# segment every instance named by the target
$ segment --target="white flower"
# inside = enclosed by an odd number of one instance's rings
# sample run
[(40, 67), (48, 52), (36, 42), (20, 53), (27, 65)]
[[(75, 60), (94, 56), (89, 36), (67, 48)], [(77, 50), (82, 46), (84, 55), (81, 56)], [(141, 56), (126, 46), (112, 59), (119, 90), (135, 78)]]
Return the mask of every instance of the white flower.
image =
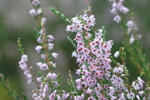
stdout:
[(47, 18), (43, 17), (41, 19), (41, 24), (45, 24), (46, 23), (46, 19)]
[(115, 15), (116, 13), (117, 15), (117, 11), (114, 7), (110, 12)]
[(49, 50), (53, 49), (54, 45), (53, 43), (48, 43), (48, 48)]
[(135, 90), (139, 90), (140, 88), (139, 84), (134, 81), (132, 82), (132, 86)]
[(37, 93), (33, 93), (32, 98), (35, 100), (36, 97), (38, 96)]
[(79, 24), (80, 23), (80, 19), (79, 21), (78, 17), (74, 17), (70, 20), (72, 20), (72, 23)]
[(145, 91), (139, 91), (138, 95), (139, 94), (141, 96), (143, 96), (144, 92)]
[(54, 69), (55, 67), (56, 69), (56, 63), (50, 62), (50, 63)]
[(32, 3), (32, 5), (36, 7), (40, 5), (40, 1), (38, 0), (33, 0)]
[(72, 57), (77, 57), (77, 52), (74, 51), (72, 54)]
[(74, 24), (70, 25), (67, 25), (66, 30), (68, 32), (76, 32), (76, 29)]
[(28, 71), (30, 70), (26, 70), (25, 69), (24, 74), (27, 80), (27, 82), (29, 85), (32, 81), (32, 74)]
[(82, 95), (80, 96), (74, 96), (74, 100), (84, 100), (85, 96), (82, 92)]
[(137, 100), (141, 100), (139, 96), (140, 95), (136, 95)]
[(120, 8), (120, 11), (125, 14), (127, 14), (129, 11), (129, 9), (123, 6)]
[(45, 63), (43, 63), (40, 67), (41, 70), (43, 71), (48, 70), (48, 65)]
[(43, 30), (42, 28), (39, 32), (40, 35), (43, 35)]
[(134, 36), (132, 34), (129, 41), (131, 45), (132, 44), (133, 44), (135, 40)]
[(52, 56), (56, 59), (58, 56), (58, 54), (54, 52), (53, 51)]
[(132, 92), (131, 92), (127, 94), (127, 98), (133, 100), (135, 98), (135, 94)]
[(142, 87), (143, 89), (143, 86), (145, 82), (139, 77), (138, 76), (138, 81), (141, 89)]
[(41, 59), (45, 59), (44, 60), (46, 59), (46, 55), (45, 54), (41, 54)]
[(123, 67), (118, 67), (118, 73), (121, 74), (123, 73)]
[(24, 61), (20, 61), (19, 63), (19, 67), (23, 70), (26, 70), (27, 69), (27, 65)]
[(28, 56), (24, 54), (23, 56), (22, 54), (21, 61), (27, 62), (25, 61), (28, 61)]
[(37, 42), (39, 43), (43, 43), (43, 40), (41, 36), (37, 38)]
[(89, 25), (85, 25), (84, 28), (86, 31), (90, 31), (90, 26)]
[(37, 77), (36, 81), (37, 79), (37, 82), (42, 82), (42, 78), (41, 77)]
[(136, 30), (137, 30), (137, 26), (136, 25), (132, 20), (130, 20), (127, 22), (128, 30), (128, 34), (132, 33), (131, 32), (131, 31)]
[(65, 92), (64, 90), (62, 97), (63, 99), (64, 100), (68, 98), (70, 94)]
[(113, 20), (118, 23), (120, 22), (121, 18), (119, 15), (116, 15)]
[(97, 100), (92, 96), (90, 98), (89, 96), (87, 100)]
[(40, 67), (42, 66), (42, 62), (40, 62), (36, 63), (37, 66)]
[(32, 75), (29, 73), (27, 73), (25, 74), (28, 79), (32, 78)]
[(76, 30), (81, 31), (82, 31), (83, 26), (82, 28), (83, 25), (79, 23), (80, 24), (76, 24), (75, 26)]
[(132, 20), (130, 20), (127, 22), (127, 26), (130, 28), (133, 28), (134, 24)]
[(122, 74), (123, 73), (123, 69), (121, 65), (120, 67), (117, 68), (116, 66), (114, 69), (114, 73)]
[(55, 73), (51, 73), (49, 72), (46, 77), (48, 79), (54, 80), (58, 77), (57, 76)]
[(116, 57), (117, 59), (120, 54), (119, 51), (116, 51), (114, 55), (115, 59)]
[(81, 84), (82, 80), (81, 82), (81, 79), (76, 79), (75, 82), (77, 85)]
[(51, 42), (55, 39), (54, 36), (50, 35), (47, 35), (47, 41), (50, 42)]
[(100, 29), (98, 34), (97, 32), (95, 35), (95, 39), (101, 39), (102, 37), (102, 31), (101, 33), (102, 29)]
[(36, 52), (39, 53), (40, 53), (40, 52), (42, 48), (41, 46), (36, 46), (35, 49)]
[(37, 12), (39, 15), (43, 13), (42, 9), (40, 7), (37, 11)]
[(31, 9), (29, 12), (30, 15), (34, 17), (35, 16), (37, 16), (37, 11), (36, 13), (35, 9)]
[(89, 17), (90, 18), (86, 20), (87, 25), (90, 26), (94, 26), (95, 24), (95, 19), (94, 15), (92, 15)]

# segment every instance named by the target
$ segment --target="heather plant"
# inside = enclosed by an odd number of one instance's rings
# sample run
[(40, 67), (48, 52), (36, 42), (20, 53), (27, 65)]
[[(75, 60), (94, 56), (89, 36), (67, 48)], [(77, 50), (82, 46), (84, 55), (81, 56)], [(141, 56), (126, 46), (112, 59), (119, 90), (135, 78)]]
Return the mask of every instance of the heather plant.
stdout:
[[(112, 8), (110, 12), (114, 15), (113, 21), (118, 23), (121, 26), (124, 39), (120, 48), (114, 52), (112, 52), (113, 44), (116, 44), (111, 40), (106, 39), (107, 32), (104, 26), (97, 28), (96, 25), (96, 20), (91, 10), (92, 8), (87, 0), (85, 2), (88, 8), (84, 10), (83, 15), (78, 15), (70, 19), (60, 12), (54, 8), (49, 8), (53, 13), (59, 16), (68, 24), (66, 27), (66, 31), (70, 33), (67, 38), (73, 46), (74, 50), (72, 53), (72, 57), (76, 59), (77, 66), (76, 73), (78, 76), (76, 79), (73, 77), (71, 71), (69, 71), (69, 77), (68, 82), (69, 90), (65, 90), (62, 88), (60, 80), (61, 76), (57, 73), (54, 72), (56, 65), (55, 61), (59, 55), (59, 54), (53, 51), (54, 45), (53, 41), (55, 40), (54, 36), (50, 35), (46, 32), (46, 18), (44, 15), (44, 9), (41, 8), (39, 0), (31, 0), (32, 8), (29, 13), (35, 20), (37, 24), (37, 27), (34, 32), (37, 43), (35, 50), (40, 57), (40, 61), (34, 65), (38, 68), (38, 72), (34, 72), (33, 67), (28, 65), (28, 56), (25, 52), (20, 38), (18, 38), (18, 46), (21, 57), (19, 63), (19, 67), (22, 71), (28, 85), (36, 82), (36, 88), (32, 92), (32, 99), (35, 100), (149, 100), (149, 94), (150, 67), (139, 41), (141, 39), (141, 35), (137, 34), (136, 35), (137, 29), (136, 25), (134, 21), (134, 16), (130, 13), (131, 19), (127, 21), (126, 15), (131, 11), (124, 6), (125, 0), (108, 0), (112, 4)], [(0, 74), (0, 82), (5, 89), (7, 90), (9, 95), (17, 100), (28, 100), (27, 96), (23, 93), (21, 97), (14, 91), (10, 87), (8, 81), (5, 80), (4, 76)], [(133, 66), (138, 68), (139, 70), (137, 79), (131, 82), (128, 78), (129, 78), (130, 74), (128, 69), (129, 67), (127, 62), (131, 62)], [(71, 38), (73, 33), (76, 37)]]

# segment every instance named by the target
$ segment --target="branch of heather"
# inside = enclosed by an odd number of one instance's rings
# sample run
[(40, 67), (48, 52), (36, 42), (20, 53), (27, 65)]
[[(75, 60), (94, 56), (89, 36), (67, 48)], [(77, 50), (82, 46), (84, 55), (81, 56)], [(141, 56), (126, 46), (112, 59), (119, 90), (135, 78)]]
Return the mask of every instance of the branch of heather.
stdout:
[[(114, 57), (111, 56), (111, 50), (113, 43), (111, 40), (107, 41), (104, 39), (106, 32), (105, 28), (95, 30), (95, 24), (96, 24), (94, 16), (85, 11), (86, 12), (82, 15), (77, 16), (71, 19), (71, 23), (67, 26), (66, 31), (76, 33), (76, 34), (75, 38), (71, 40), (70, 38), (69, 40), (74, 46), (76, 42), (76, 51), (73, 51), (72, 56), (75, 57), (79, 68), (75, 71), (79, 77), (75, 82), (76, 83), (76, 87), (80, 94), (81, 91), (81, 95), (75, 96), (74, 99), (77, 100), (81, 99), (82, 100), (86, 99), (90, 100), (94, 100), (99, 99), (99, 100), (106, 99), (114, 99), (121, 100), (138, 98), (142, 98), (141, 95), (142, 93), (143, 97), (144, 95), (143, 91), (139, 96), (138, 91), (141, 91), (142, 88), (138, 88), (133, 86), (130, 86), (127, 81), (129, 80), (126, 78), (128, 74), (128, 70), (125, 66), (125, 62), (123, 58), (123, 65), (119, 64), (117, 64), (117, 66), (113, 68), (111, 65), (111, 58), (113, 58), (113, 62), (117, 63), (116, 62), (114, 58), (118, 58), (119, 54), (118, 52), (114, 54)], [(136, 82), (137, 86), (139, 83), (141, 87), (143, 87), (144, 83), (145, 82), (140, 80), (143, 80), (139, 77), (137, 81)], [(55, 9), (55, 10), (56, 11), (52, 10), (56, 15), (55, 11), (60, 12)], [(124, 79), (126, 79), (126, 81), (124, 83)], [(75, 41), (75, 43), (74, 44), (73, 40)], [(134, 91), (137, 90), (137, 92)], [(134, 96), (136, 95), (137, 97)]]
[[(146, 77), (147, 84), (149, 84), (150, 76), (149, 74), (150, 70), (150, 66), (146, 59), (146, 58), (143, 52), (142, 47), (139, 42), (139, 40), (141, 37), (142, 36), (134, 33), (137, 31), (136, 23), (135, 25), (134, 19), (133, 17), (131, 18), (132, 19), (126, 22), (124, 16), (125, 13), (126, 15), (129, 11), (130, 10), (123, 5), (124, 1), (125, 0), (110, 0), (108, 1), (112, 2), (112, 8), (111, 13), (115, 15), (114, 19), (113, 20), (118, 23), (122, 22), (121, 23), (121, 25), (123, 29), (123, 33), (125, 38), (125, 42), (124, 45), (127, 49), (130, 55), (130, 61), (139, 69), (140, 73), (142, 73), (144, 72), (145, 79)], [(147, 85), (147, 89), (149, 86), (150, 85)]]

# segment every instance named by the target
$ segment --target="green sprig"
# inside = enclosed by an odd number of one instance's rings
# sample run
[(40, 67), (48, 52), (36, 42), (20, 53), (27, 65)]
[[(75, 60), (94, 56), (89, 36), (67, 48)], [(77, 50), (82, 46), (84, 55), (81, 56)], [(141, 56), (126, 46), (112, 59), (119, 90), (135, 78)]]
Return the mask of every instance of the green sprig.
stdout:
[(102, 29), (103, 39), (106, 40), (106, 35), (107, 33), (104, 26), (102, 26)]
[(28, 100), (28, 99), (25, 93), (22, 93), (24, 100)]
[(68, 36), (67, 35), (67, 40), (70, 41), (73, 46), (73, 47), (77, 48), (73, 40)]
[(17, 41), (18, 45), (18, 51), (22, 54), (24, 54), (24, 50), (23, 46), (21, 42), (21, 38), (19, 36)]
[(74, 80), (71, 74), (71, 71), (69, 70), (70, 83), (72, 87), (72, 88), (76, 95), (78, 94), (76, 87), (74, 83)]
[(19, 97), (19, 95), (15, 92), (17, 91), (12, 90), (10, 86), (10, 84), (8, 80), (5, 80), (5, 79), (4, 75), (0, 73), (0, 83), (1, 85), (0, 86), (3, 86), (7, 92), (9, 94), (7, 95), (16, 99), (16, 100), (20, 100)]
[(66, 22), (71, 23), (71, 21), (69, 20), (70, 19), (65, 16), (63, 16), (65, 15), (54, 8), (50, 8), (50, 9), (52, 12), (60, 17), (62, 18), (60, 19), (62, 19)]

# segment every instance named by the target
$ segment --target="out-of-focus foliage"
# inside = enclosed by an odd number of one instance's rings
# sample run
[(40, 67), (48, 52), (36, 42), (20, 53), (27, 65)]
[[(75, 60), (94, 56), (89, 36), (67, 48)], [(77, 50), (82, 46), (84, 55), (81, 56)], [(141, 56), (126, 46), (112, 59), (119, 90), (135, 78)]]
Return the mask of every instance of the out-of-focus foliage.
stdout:
[[(22, 37), (23, 44), (25, 49), (25, 52), (30, 55), (30, 64), (33, 65), (40, 58), (36, 56), (34, 50), (36, 41), (33, 33), (33, 29), (36, 25), (32, 17), (28, 13), (29, 9), (31, 9), (31, 3), (27, 0), (0, 0), (0, 73), (3, 73), (10, 81), (11, 87), (19, 93), (25, 91), (29, 96), (31, 92), (27, 92), (32, 90), (32, 88), (27, 87), (24, 81), (24, 78), (18, 67), (19, 55), (17, 48), (17, 38)], [(63, 84), (67, 79), (68, 70), (76, 67), (75, 63), (75, 59), (71, 58), (72, 46), (69, 41), (67, 41), (66, 37), (67, 33), (65, 31), (65, 23), (51, 12), (50, 13), (49, 7), (54, 7), (58, 9), (62, 12), (68, 17), (70, 18), (74, 16), (78, 13), (82, 13), (82, 12), (86, 7), (84, 0), (42, 0), (42, 4), (46, 11), (46, 16), (48, 19), (47, 28), (48, 34), (54, 34), (56, 39), (55, 44), (56, 46), (56, 50), (60, 55), (57, 61), (57, 71), (64, 76), (62, 78)], [(150, 15), (149, 11), (150, 7), (150, 0), (127, 0), (126, 6), (131, 9), (134, 13), (136, 22), (138, 27), (138, 34), (142, 34), (143, 38), (142, 38), (141, 42), (144, 48), (144, 50), (147, 55), (149, 62), (150, 60), (150, 38)], [(111, 8), (107, 0), (91, 0), (92, 12), (96, 16), (97, 26), (101, 27), (100, 26), (104, 25), (107, 31), (107, 39), (113, 39), (116, 44), (116, 48), (118, 48), (122, 39), (121, 29), (118, 28), (118, 24), (113, 23), (112, 18), (113, 18), (109, 11)], [(13, 100), (7, 96), (7, 92), (4, 88), (0, 86), (0, 99), (3, 100)], [(136, 68), (130, 68), (131, 74)], [(137, 75), (134, 73), (130, 79), (135, 78), (133, 77)], [(64, 84), (66, 88), (67, 86)]]

